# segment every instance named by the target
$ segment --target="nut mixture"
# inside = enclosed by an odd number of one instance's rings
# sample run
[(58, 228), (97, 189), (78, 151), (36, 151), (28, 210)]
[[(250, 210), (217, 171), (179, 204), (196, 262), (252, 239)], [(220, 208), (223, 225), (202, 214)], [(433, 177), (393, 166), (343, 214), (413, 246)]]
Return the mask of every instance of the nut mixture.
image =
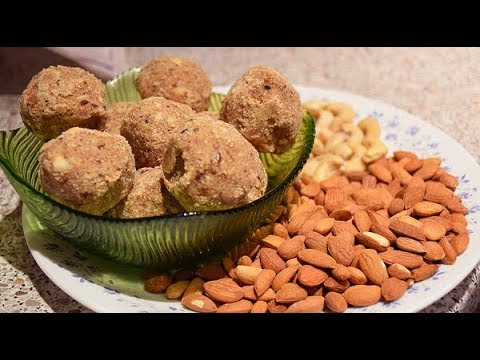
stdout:
[(397, 151), (391, 159), (383, 157), (371, 163), (365, 171), (353, 171), (318, 182), (305, 174), (295, 182), (273, 215), (272, 223), (257, 230), (249, 241), (233, 250), (223, 259), (223, 263), (213, 263), (195, 270), (182, 270), (173, 276), (166, 274), (148, 276), (144, 289), (156, 293), (166, 292), (167, 299), (180, 299), (185, 307), (198, 312), (234, 312), (273, 313), (322, 312), (325, 306), (330, 312), (344, 312), (349, 306), (360, 307), (370, 306), (382, 300), (389, 302), (399, 300), (410, 286), (435, 274), (440, 264), (452, 265), (468, 246), (469, 238), (467, 231), (466, 208), (454, 193), (458, 180), (441, 167), (441, 158), (420, 159), (411, 152)]
[(319, 182), (333, 176), (340, 175), (345, 172), (354, 171), (365, 171), (368, 165), (386, 155), (388, 150), (386, 146), (380, 139), (381, 130), (378, 121), (374, 118), (368, 117), (354, 124), (355, 112), (349, 104), (314, 100), (303, 103), (303, 107), (309, 111), (315, 119), (316, 127), (316, 136), (310, 159), (303, 169), (302, 174), (311, 176), (314, 180)]

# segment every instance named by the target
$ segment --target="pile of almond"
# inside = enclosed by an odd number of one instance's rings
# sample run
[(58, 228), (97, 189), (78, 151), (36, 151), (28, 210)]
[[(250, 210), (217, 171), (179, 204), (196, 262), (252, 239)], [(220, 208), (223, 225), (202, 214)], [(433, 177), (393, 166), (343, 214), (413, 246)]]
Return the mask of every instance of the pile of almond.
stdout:
[(199, 312), (249, 312), (256, 313), (273, 312), (322, 312), (325, 305), (331, 312), (344, 312), (349, 306), (362, 307), (369, 306), (381, 301), (395, 301), (401, 298), (411, 284), (433, 276), (441, 264), (454, 264), (458, 255), (464, 252), (469, 242), (466, 217), (467, 209), (454, 193), (458, 180), (443, 169), (439, 158), (418, 159), (415, 154), (398, 150), (391, 159), (383, 157), (369, 165), (367, 171), (356, 171), (327, 179), (319, 183), (306, 175), (296, 181), (275, 213), (272, 223), (257, 230), (250, 241), (230, 252), (221, 263), (216, 263), (194, 270), (183, 270), (173, 275), (165, 274), (150, 276), (145, 283), (146, 290), (157, 293), (165, 291), (167, 299), (180, 299), (186, 308)]

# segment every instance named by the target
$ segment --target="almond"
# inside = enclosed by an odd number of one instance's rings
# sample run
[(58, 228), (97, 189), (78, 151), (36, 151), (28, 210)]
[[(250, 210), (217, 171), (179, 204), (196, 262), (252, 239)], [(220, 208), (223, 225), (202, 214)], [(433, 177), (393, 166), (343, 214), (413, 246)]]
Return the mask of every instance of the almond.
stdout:
[(437, 242), (427, 241), (422, 244), (423, 245), (426, 251), (425, 256), (424, 254), (424, 259), (431, 261), (437, 261), (441, 260), (445, 257), (445, 253), (443, 249)]
[(206, 280), (215, 280), (226, 277), (227, 275), (225, 271), (222, 266), (222, 265), (215, 263), (211, 263), (197, 269), (195, 273), (198, 276)]
[(361, 232), (370, 231), (371, 223), (370, 217), (369, 217), (368, 213), (364, 210), (358, 210), (360, 211), (356, 211), (353, 215), (355, 225), (357, 228), (359, 232)]
[(251, 311), (249, 312), (254, 313), (266, 313), (268, 308), (268, 306), (267, 302), (263, 301), (256, 301), (253, 305)]
[(381, 293), (384, 299), (389, 302), (395, 301), (400, 299), (405, 293), (408, 288), (408, 284), (404, 281), (398, 279), (394, 277), (391, 277), (384, 282), (381, 287)]
[(273, 235), (277, 236), (284, 239), (285, 240), (289, 238), (288, 230), (283, 225), (279, 223), (275, 223), (273, 226)]
[(377, 163), (373, 163), (368, 166), (368, 170), (379, 180), (386, 183), (390, 183), (393, 179), (392, 173), (385, 167)]
[(315, 231), (320, 234), (326, 234), (331, 231), (335, 221), (333, 218), (327, 217), (317, 222), (317, 223), (314, 228)]
[(381, 291), (379, 286), (375, 285), (356, 285), (348, 288), (343, 295), (348, 304), (357, 307), (364, 307), (373, 305), (380, 301), (381, 295)]
[(251, 258), (249, 256), (245, 255), (243, 256), (241, 256), (238, 260), (237, 265), (250, 266), (251, 266), (253, 262)]
[(456, 222), (461, 223), (466, 226), (468, 225), (468, 223), (464, 215), (459, 213), (452, 213), (447, 216), (447, 219), (451, 222)]
[(184, 297), (190, 294), (200, 294), (200, 296), (203, 292), (203, 287), (204, 281), (202, 278), (198, 277), (197, 277), (193, 279), (192, 280), (184, 292), (183, 297)]
[(405, 170), (410, 173), (414, 173), (415, 172), (421, 168), (423, 164), (423, 161), (419, 159), (409, 159), (411, 160), (407, 162), (404, 167)]
[(420, 178), (412, 178), (404, 192), (403, 196), (403, 200), (404, 204), (407, 209), (411, 208), (417, 203), (423, 200), (425, 195), (426, 187), (426, 183)]
[(363, 272), (359, 269), (350, 266), (348, 269), (350, 273), (350, 277), (349, 280), (352, 284), (358, 285), (362, 285), (366, 283), (367, 282), (367, 278)]
[(350, 182), (355, 182), (353, 181), (361, 182), (364, 176), (365, 176), (369, 174), (365, 171), (349, 171), (344, 174)]
[(182, 280), (184, 281), (179, 281), (168, 286), (166, 290), (166, 298), (169, 299), (180, 299), (187, 288), (191, 281), (187, 280)]
[(321, 188), (324, 190), (328, 190), (334, 188), (342, 189), (343, 188), (349, 185), (348, 180), (346, 176), (334, 176), (326, 179), (320, 182)]
[(175, 282), (189, 280), (193, 279), (194, 275), (194, 271), (190, 269), (185, 269), (178, 271), (174, 276), (174, 280)]
[(262, 296), (258, 297), (257, 296), (257, 301), (264, 301), (268, 302), (274, 299), (275, 299), (275, 293), (273, 289), (271, 288), (269, 288)]
[(389, 265), (397, 263), (402, 265), (409, 269), (419, 268), (423, 264), (423, 260), (422, 256), (398, 250), (390, 250), (385, 252), (380, 253), (379, 255), (385, 263)]
[(469, 211), (468, 210), (462, 203), (457, 201), (453, 199), (446, 201), (445, 204), (446, 207), (450, 212), (455, 213), (465, 214)]
[(469, 243), (470, 239), (468, 233), (461, 233), (454, 237), (450, 242), (452, 246), (455, 250), (457, 254), (457, 255), (461, 255), (466, 249)]
[[(412, 270), (412, 276), (415, 281), (421, 281), (430, 277), (433, 276), (438, 269), (439, 265), (437, 264), (425, 264), (419, 268)], [(433, 243), (437, 245), (439, 244), (435, 243)]]
[(348, 232), (342, 232), (344, 233), (339, 233), (339, 234), (335, 236), (331, 234), (327, 236), (327, 244), (328, 246), (328, 241), (330, 241), (330, 239), (335, 239), (344, 241), (349, 243), (353, 246), (355, 243), (355, 236), (352, 234)]
[(235, 270), (236, 278), (245, 284), (254, 284), (258, 276), (262, 271), (262, 269), (260, 268), (255, 267), (251, 266), (240, 265), (235, 268)]
[(422, 255), (426, 253), (426, 251), (421, 242), (405, 237), (399, 237), (397, 240), (396, 244), (399, 249), (409, 252), (417, 254), (422, 254)]
[(399, 217), (398, 220), (416, 227), (416, 228), (421, 229), (422, 229), (423, 225), (424, 224), (420, 221), (410, 216), (401, 216), (403, 217)]
[(334, 292), (329, 292), (325, 297), (325, 304), (329, 310), (335, 313), (341, 313), (345, 312), (348, 307), (348, 305), (345, 299), (341, 294)]
[[(347, 202), (347, 198), (345, 192), (339, 188), (334, 187), (327, 190), (325, 197), (325, 210), (329, 213), (342, 208)], [(347, 184), (348, 186), (348, 182), (347, 180)]]
[(440, 176), (439, 181), (447, 187), (453, 190), (455, 190), (458, 185), (458, 179), (455, 177), (449, 174), (445, 173)]
[(446, 232), (452, 230), (453, 226), (453, 225), (452, 221), (448, 218), (439, 216), (430, 216), (432, 217), (428, 217), (420, 219), (419, 221), (425, 224), (427, 222), (432, 222), (437, 223), (443, 226), (444, 227)]
[(349, 266), (353, 260), (354, 254), (354, 248), (352, 244), (348, 239), (340, 237), (330, 237), (327, 243), (328, 252), (333, 258), (336, 262), (345, 266)]
[(283, 285), (289, 282), (293, 279), (300, 267), (287, 267), (279, 273), (276, 276), (272, 284), (272, 288), (275, 292), (279, 290)]
[(446, 232), (445, 228), (441, 223), (432, 221), (427, 221), (429, 222), (424, 222), (422, 228), (424, 234), (427, 240), (434, 241), (438, 241), (445, 236)]
[(232, 280), (229, 282), (221, 280), (217, 280), (205, 282), (203, 286), (205, 292), (211, 299), (226, 303), (235, 302), (243, 298), (244, 297), (244, 293), (241, 287)]
[(444, 208), (445, 207), (439, 204), (427, 201), (422, 201), (414, 205), (413, 210), (414, 210), (414, 214), (418, 216), (425, 217), (435, 215), (441, 212)]
[(350, 285), (349, 281), (347, 280), (338, 280), (332, 277), (328, 277), (324, 282), (323, 285), (326, 289), (332, 292), (336, 292), (343, 293)]
[(255, 259), (256, 260), (252, 262), (250, 266), (257, 268), (262, 269), (261, 263), (259, 258), (258, 257)]
[(393, 196), (391, 197), (396, 197), (400, 190), (404, 189), (403, 188), (398, 179), (393, 179), (391, 183), (387, 186), (387, 191)]
[(267, 236), (261, 240), (261, 242), (263, 246), (277, 250), (280, 245), (285, 241), (287, 241), (285, 239), (279, 236), (275, 235), (269, 235)]
[(242, 299), (242, 300), (232, 303), (224, 304), (218, 307), (217, 312), (218, 313), (249, 313), (251, 310), (253, 306), (252, 302), (248, 301), (249, 300)]
[(367, 248), (371, 248), (376, 250), (379, 252), (386, 251), (389, 246), (390, 246), (390, 242), (384, 237), (381, 235), (371, 232), (362, 232), (364, 233), (360, 233), (356, 234), (355, 238), (362, 244), (366, 246)]
[(327, 238), (314, 231), (312, 231), (306, 235), (305, 245), (307, 248), (319, 250), (325, 253), (327, 253)]
[(432, 181), (427, 181), (426, 186), (425, 196), (424, 198), (425, 200), (440, 204), (444, 204), (451, 199), (453, 195), (453, 191), (449, 189), (444, 185), (440, 183)]
[(417, 159), (417, 155), (411, 152), (402, 150), (399, 150), (394, 152), (394, 156), (395, 160), (399, 161), (405, 158), (412, 159)]
[(340, 221), (347, 221), (351, 219), (352, 217), (352, 213), (348, 210), (344, 209), (340, 209), (332, 212), (331, 212), (329, 216), (335, 220)]
[(269, 269), (265, 269), (260, 272), (255, 281), (254, 286), (256, 295), (259, 296), (263, 295), (270, 287), (271, 286), (276, 275), (275, 271)]
[(362, 271), (371, 282), (375, 284), (380, 285), (388, 278), (388, 274), (384, 263), (375, 250), (367, 249), (360, 254), (359, 259), (359, 266)]
[(400, 264), (396, 263), (391, 265), (390, 265), (387, 270), (388, 274), (392, 277), (402, 280), (406, 280), (410, 278), (411, 276), (411, 272), (404, 266)]
[(357, 205), (364, 206), (378, 206), (382, 208), (386, 206), (390, 203), (393, 198), (387, 189), (381, 187), (377, 187), (373, 189), (369, 188), (363, 188), (352, 193), (352, 198), (356, 201)]
[(325, 298), (321, 296), (308, 296), (308, 297), (291, 305), (284, 313), (319, 313), (323, 311)]
[(398, 235), (402, 235), (408, 237), (418, 240), (425, 241), (426, 239), (422, 231), (418, 228), (417, 227), (400, 220), (396, 219), (391, 222), (389, 226), (390, 230), (391, 230)]
[(268, 312), (273, 313), (282, 313), (286, 311), (288, 307), (282, 304), (278, 304), (274, 299), (268, 302), (267, 301), (267, 306)]
[(301, 228), (307, 220), (307, 219), (313, 212), (313, 210), (308, 210), (300, 212), (297, 209), (297, 211), (290, 221), (287, 226), (287, 229), (290, 235), (294, 235), (298, 233)]
[(328, 274), (323, 271), (316, 268), (310, 265), (303, 265), (298, 272), (297, 278), (300, 283), (305, 286), (310, 287), (316, 286), (321, 284), (328, 278)]
[(336, 266), (332, 271), (332, 275), (337, 279), (341, 281), (346, 280), (347, 280), (350, 278), (351, 274), (347, 267), (348, 266), (343, 265), (339, 263)]
[(170, 274), (158, 274), (160, 275), (153, 276), (149, 278), (145, 281), (144, 287), (147, 292), (154, 293), (161, 293), (165, 291), (172, 282), (173, 278)]
[(214, 302), (207, 297), (203, 295), (195, 293), (192, 293), (183, 297), (181, 302), (183, 306), (189, 309), (197, 312), (206, 313), (211, 313), (216, 311), (217, 307)]
[(314, 200), (317, 205), (321, 205), (323, 206), (325, 202), (325, 193), (322, 191), (321, 191), (315, 196)]
[(244, 298), (249, 300), (253, 300), (253, 301), (257, 300), (258, 296), (256, 294), (254, 289), (254, 285), (244, 285), (246, 286), (242, 286), (242, 290), (244, 293)]
[(288, 267), (292, 267), (292, 266), (296, 267), (300, 267), (301, 265), (297, 258), (292, 258), (294, 259), (290, 259), (286, 261), (287, 268)]
[(412, 179), (412, 175), (410, 174), (404, 169), (399, 165), (395, 163), (391, 164), (390, 165), (390, 170), (394, 178), (398, 179), (402, 185), (407, 185), (410, 181)]
[(397, 239), (396, 235), (389, 229), (388, 225), (385, 225), (377, 223), (378, 224), (372, 224), (372, 226), (371, 231), (382, 236), (388, 240), (390, 244), (395, 244), (395, 243)]
[(423, 180), (427, 180), (433, 177), (439, 168), (438, 160), (437, 162), (436, 159), (424, 159), (422, 167), (413, 174), (415, 175), (413, 176), (422, 178)]
[(321, 190), (320, 184), (317, 182), (313, 181), (309, 183), (301, 185), (299, 191), (301, 195), (307, 196), (312, 198), (316, 196)]
[(298, 258), (302, 261), (317, 267), (324, 268), (328, 268), (332, 269), (336, 266), (336, 262), (334, 258), (318, 250), (310, 249), (302, 249), (298, 254)]
[(286, 240), (278, 247), (278, 255), (285, 260), (291, 259), (297, 256), (298, 252), (304, 248), (304, 244), (301, 240), (299, 236), (296, 237), (292, 239)]
[(292, 283), (286, 283), (280, 288), (276, 294), (275, 301), (279, 303), (289, 304), (294, 303), (298, 301), (303, 300), (307, 297), (307, 291), (301, 287), (296, 284)]
[(454, 233), (459, 234), (464, 233), (468, 233), (466, 226), (461, 223), (454, 223), (456, 222), (452, 223), (452, 227), (451, 231)]
[(450, 242), (446, 237), (444, 237), (439, 241), (439, 245), (441, 246), (445, 253), (445, 257), (440, 261), (444, 264), (446, 264), (451, 265), (455, 263), (457, 258), (457, 253)]
[(366, 175), (362, 180), (362, 186), (365, 188), (375, 188), (377, 184), (377, 178), (374, 176), (370, 175)]
[(259, 251), (259, 256), (261, 264), (264, 269), (269, 269), (273, 270), (277, 273), (278, 273), (286, 267), (285, 261), (280, 258), (280, 257), (274, 249), (273, 249), (264, 248)]
[(235, 265), (231, 258), (227, 257), (224, 257), (222, 261), (223, 266), (228, 275), (229, 276), (234, 279), (236, 279), (235, 266)]
[(339, 235), (339, 234), (344, 232), (348, 232), (352, 234), (356, 234), (358, 231), (355, 226), (351, 223), (347, 221), (335, 221), (333, 227), (332, 226), (332, 231), (334, 235)]
[(389, 224), (389, 220), (373, 211), (368, 210), (367, 213), (370, 218), (372, 226), (375, 225), (379, 224), (381, 225), (388, 226)]
[(388, 213), (392, 216), (404, 210), (405, 205), (403, 200), (398, 198), (394, 198), (390, 203), (388, 207)]

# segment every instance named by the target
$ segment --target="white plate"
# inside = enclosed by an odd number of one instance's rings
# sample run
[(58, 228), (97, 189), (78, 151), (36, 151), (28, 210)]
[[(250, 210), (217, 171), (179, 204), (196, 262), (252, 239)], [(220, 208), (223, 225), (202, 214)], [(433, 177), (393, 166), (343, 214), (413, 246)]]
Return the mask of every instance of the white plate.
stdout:
[[(449, 292), (472, 271), (480, 259), (480, 226), (477, 222), (476, 212), (480, 211), (480, 194), (477, 188), (480, 184), (480, 168), (471, 155), (459, 144), (443, 132), (413, 115), (377, 100), (339, 91), (297, 86), (303, 101), (314, 99), (323, 99), (345, 102), (353, 106), (357, 114), (357, 119), (367, 116), (373, 116), (379, 120), (382, 128), (382, 137), (391, 151), (402, 149), (412, 151), (423, 157), (441, 156), (444, 160), (443, 165), (460, 179), (456, 194), (461, 197), (470, 210), (468, 216), (471, 243), (465, 253), (459, 257), (453, 266), (442, 265), (434, 276), (411, 287), (400, 300), (392, 303), (381, 302), (371, 307), (356, 309), (349, 309), (348, 312), (417, 312), (431, 304)], [(178, 301), (167, 301), (164, 296), (146, 293), (143, 289), (143, 282), (138, 271), (126, 268), (75, 249), (40, 226), (24, 206), (23, 220), (26, 240), (33, 256), (40, 267), (53, 282), (74, 299), (96, 312), (187, 312)], [(214, 90), (226, 93), (229, 87), (218, 87)], [(451, 126), (456, 126), (453, 118)]]

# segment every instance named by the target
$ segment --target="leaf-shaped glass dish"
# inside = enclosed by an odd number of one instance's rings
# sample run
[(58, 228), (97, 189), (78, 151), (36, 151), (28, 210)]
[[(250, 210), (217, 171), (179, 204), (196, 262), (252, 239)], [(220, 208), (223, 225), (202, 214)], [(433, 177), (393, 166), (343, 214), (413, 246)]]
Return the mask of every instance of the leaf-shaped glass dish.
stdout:
[[(188, 212), (167, 216), (133, 219), (115, 219), (87, 214), (68, 208), (48, 197), (41, 189), (38, 173), (38, 152), (43, 143), (25, 128), (9, 131), (0, 132), (0, 164), (8, 179), (31, 212), (48, 228), (72, 244), (91, 252), (118, 262), (141, 266), (152, 266), (162, 269), (195, 264), (222, 253), (245, 240), (251, 232), (261, 225), (279, 203), (307, 160), (313, 144), (315, 131), (313, 119), (308, 113), (304, 113), (301, 129), (295, 143), (289, 151), (279, 155), (260, 153), (261, 159), (266, 168), (269, 177), (268, 190), (264, 196), (249, 204), (233, 209), (208, 212)], [(108, 102), (139, 101), (140, 97), (135, 86), (135, 80), (140, 69), (135, 68), (124, 72), (106, 84), (106, 91)], [(218, 112), (224, 95), (212, 93), (209, 110)]]

